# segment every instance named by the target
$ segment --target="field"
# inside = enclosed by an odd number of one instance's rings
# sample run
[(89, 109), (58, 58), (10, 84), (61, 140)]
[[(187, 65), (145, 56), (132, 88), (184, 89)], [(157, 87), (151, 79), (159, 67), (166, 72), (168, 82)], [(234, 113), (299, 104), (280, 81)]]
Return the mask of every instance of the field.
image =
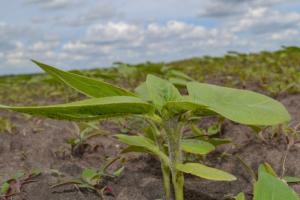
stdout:
[[(83, 170), (88, 168), (97, 169), (105, 164), (112, 158), (117, 158), (126, 146), (118, 142), (114, 135), (119, 133), (134, 135), (141, 132), (146, 125), (138, 119), (132, 118), (103, 119), (93, 123), (77, 123), (64, 120), (57, 120), (0, 110), (0, 184), (10, 179), (20, 172), (24, 173), (15, 184), (13, 188), (17, 194), (6, 198), (17, 200), (95, 200), (100, 198), (98, 194), (89, 190), (80, 190), (72, 185), (67, 185), (52, 188), (51, 186), (66, 180), (79, 178)], [(153, 63), (149, 62), (133, 65), (122, 63), (115, 63), (112, 68), (84, 70), (71, 72), (102, 80), (121, 86), (132, 91), (146, 78), (147, 74), (152, 74), (170, 80), (185, 94), (185, 81), (194, 80), (229, 87), (252, 90), (272, 97), (281, 102), (287, 109), (292, 117), (289, 127), (297, 129), (297, 125), (300, 121), (300, 47), (284, 47), (277, 51), (246, 54), (231, 52), (222, 57), (211, 57), (207, 56), (165, 63)], [(270, 164), (279, 175), (300, 177), (300, 144), (297, 137), (293, 138), (294, 142), (290, 145), (288, 136), (276, 133), (277, 127), (268, 127), (263, 132), (257, 133), (255, 129), (226, 120), (220, 124), (215, 117), (209, 117), (194, 125), (200, 130), (211, 130), (216, 137), (232, 141), (219, 146), (214, 151), (204, 156), (187, 155), (187, 159), (201, 162), (209, 166), (224, 170), (236, 176), (238, 180), (231, 182), (216, 182), (185, 175), (185, 200), (212, 200), (231, 199), (240, 192), (245, 192), (247, 199), (252, 199), (252, 189), (253, 173), (257, 172), (259, 165), (266, 162)], [(111, 165), (108, 170), (110, 174), (122, 168), (115, 177), (104, 177), (101, 181), (101, 185), (104, 189), (102, 198), (106, 200), (149, 200), (162, 199), (163, 193), (162, 175), (159, 161), (147, 154), (133, 153), (128, 153)], [(0, 76), (0, 103), (6, 105), (47, 105), (59, 103), (65, 103), (85, 98), (81, 94), (45, 74), (36, 74), (32, 75)], [(87, 130), (96, 135), (85, 140), (78, 135)], [(300, 194), (299, 180), (290, 185), (296, 192)], [(193, 130), (187, 128), (185, 135), (191, 135)], [(34, 173), (39, 174), (35, 177), (29, 177)], [(74, 142), (77, 138), (79, 143)]]

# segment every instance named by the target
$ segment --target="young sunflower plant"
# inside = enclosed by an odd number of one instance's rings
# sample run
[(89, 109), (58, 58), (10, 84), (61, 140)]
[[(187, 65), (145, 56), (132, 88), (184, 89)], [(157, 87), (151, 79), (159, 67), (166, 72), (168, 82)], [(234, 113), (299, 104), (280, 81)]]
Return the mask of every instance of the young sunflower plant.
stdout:
[(268, 126), (286, 122), (290, 120), (290, 115), (282, 104), (275, 100), (263, 95), (251, 91), (235, 89), (213, 85), (201, 83), (193, 81), (186, 84), (188, 95), (182, 95), (172, 83), (168, 81), (152, 75), (148, 75), (146, 81), (139, 86), (134, 92), (115, 86), (105, 82), (61, 70), (39, 62), (33, 61), (46, 72), (62, 82), (87, 96), (87, 99), (70, 103), (54, 105), (27, 107), (17, 107), (0, 105), (0, 108), (35, 115), (44, 116), (57, 119), (78, 120), (82, 120), (86, 121), (107, 118), (130, 116), (142, 118), (149, 124), (149, 129), (143, 134), (132, 136), (121, 134), (116, 135), (119, 141), (128, 145), (124, 152), (129, 152), (133, 151), (149, 153), (156, 157), (160, 160), (166, 200), (174, 199), (179, 200), (184, 200), (184, 173), (191, 174), (206, 179), (217, 181), (233, 181), (237, 178), (226, 172), (197, 163), (184, 162), (184, 152), (204, 155), (214, 149), (214, 146), (208, 142), (197, 139), (183, 139), (183, 129), (189, 122), (196, 117), (202, 117), (214, 115), (221, 116), (237, 123), (253, 126)]

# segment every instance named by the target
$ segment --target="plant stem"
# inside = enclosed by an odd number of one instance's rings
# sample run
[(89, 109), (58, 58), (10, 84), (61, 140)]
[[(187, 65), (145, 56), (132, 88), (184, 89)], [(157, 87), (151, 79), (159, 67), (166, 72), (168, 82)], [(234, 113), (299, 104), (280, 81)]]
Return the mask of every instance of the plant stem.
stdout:
[(286, 149), (283, 154), (281, 166), (282, 170), (281, 168), (281, 173), (280, 177), (283, 178), (285, 174), (286, 168), (285, 168), (287, 157), (291, 147), (293, 146), (294, 142), (293, 138), (290, 138), (287, 136), (288, 143)]
[(181, 134), (182, 124), (176, 119), (172, 119), (166, 122), (165, 128), (167, 133), (168, 142), (169, 156), (170, 164), (170, 168), (175, 196), (175, 200), (183, 200), (184, 198), (184, 194), (183, 190), (184, 186), (184, 178), (183, 173), (177, 170), (176, 168), (177, 164), (181, 164), (182, 162), (181, 140), (181, 138), (182, 132)]
[[(171, 200), (172, 195), (171, 191), (171, 187), (170, 170), (168, 165), (166, 165), (161, 159), (161, 170), (163, 179), (163, 183), (165, 195), (165, 200)], [(162, 152), (166, 153), (164, 148), (164, 144), (163, 143), (162, 138), (158, 138), (162, 135), (161, 134), (157, 127), (155, 123), (149, 120), (148, 122), (150, 125), (152, 131), (153, 137), (156, 143), (156, 144)]]
[(171, 200), (171, 185), (170, 172), (169, 167), (165, 165), (162, 162), (161, 165), (161, 169), (163, 178), (163, 182), (165, 195), (165, 199), (167, 200)]

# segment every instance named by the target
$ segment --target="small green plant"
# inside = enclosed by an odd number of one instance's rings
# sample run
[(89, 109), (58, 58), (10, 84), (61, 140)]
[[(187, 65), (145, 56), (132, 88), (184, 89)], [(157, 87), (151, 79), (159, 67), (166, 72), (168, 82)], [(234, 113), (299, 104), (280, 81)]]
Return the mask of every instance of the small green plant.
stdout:
[[(258, 172), (258, 178), (254, 184), (253, 195), (253, 200), (299, 200), (299, 196), (294, 192), (292, 188), (289, 187), (287, 183), (295, 183), (294, 181), (298, 182), (300, 180), (296, 180), (296, 178), (290, 178), (290, 180), (281, 179), (276, 173), (272, 167), (267, 163), (265, 163), (260, 165)], [(244, 193), (240, 193), (233, 199), (238, 200), (246, 200), (245, 195)]]
[(52, 188), (54, 188), (66, 185), (74, 185), (79, 189), (85, 189), (90, 190), (97, 193), (99, 196), (103, 197), (103, 196), (106, 191), (109, 192), (110, 188), (105, 185), (104, 181), (108, 178), (114, 179), (120, 176), (124, 169), (124, 167), (119, 168), (113, 172), (112, 173), (108, 172), (108, 168), (117, 161), (121, 159), (118, 157), (107, 161), (107, 163), (102, 166), (99, 170), (91, 169), (84, 169), (82, 173), (80, 178), (71, 180), (67, 180), (57, 184), (53, 185)]
[(148, 75), (145, 82), (140, 85), (135, 91), (135, 93), (102, 81), (63, 71), (36, 61), (33, 61), (40, 67), (58, 80), (68, 85), (89, 97), (89, 99), (65, 104), (44, 106), (28, 107), (16, 107), (0, 105), (0, 108), (36, 115), (44, 116), (58, 119), (79, 120), (83, 120), (87, 121), (106, 118), (132, 116), (144, 119), (148, 124), (149, 130), (142, 134), (131, 136), (123, 134), (116, 135), (118, 140), (128, 145), (126, 152), (134, 151), (150, 153), (158, 158), (161, 163), (165, 193), (165, 199), (169, 200), (173, 197), (177, 200), (184, 200), (184, 173), (191, 174), (206, 179), (217, 181), (233, 181), (237, 179), (234, 176), (226, 172), (198, 163), (190, 163), (185, 161), (184, 152), (199, 154), (205, 154), (211, 151), (204, 148), (208, 148), (212, 149), (213, 145), (207, 141), (196, 138), (192, 139), (187, 139), (183, 138), (183, 131), (186, 125), (200, 116), (200, 119), (207, 116), (221, 116), (237, 123), (253, 126), (264, 126), (273, 125), (286, 122), (290, 120), (290, 116), (282, 104), (275, 100), (263, 95), (250, 91), (235, 89), (191, 81), (185, 84), (189, 95), (182, 95), (172, 83), (168, 81), (152, 75)]
[(15, 125), (8, 119), (7, 119), (0, 117), (0, 133), (5, 132), (5, 131), (9, 133), (13, 133), (12, 132), (15, 127)]
[(88, 146), (87, 141), (91, 139), (96, 137), (103, 136), (103, 132), (101, 132), (97, 126), (97, 122), (80, 122), (78, 123), (73, 123), (73, 124), (75, 128), (75, 137), (72, 138), (68, 140), (68, 144), (72, 145), (71, 146), (71, 151), (73, 156), (79, 156), (79, 157), (83, 155), (87, 146)]
[(22, 192), (22, 187), (26, 184), (28, 184), (36, 181), (33, 179), (35, 178), (41, 174), (40, 172), (36, 171), (37, 172), (32, 172), (28, 174), (21, 172), (16, 173), (14, 176), (6, 181), (1, 185), (0, 186), (0, 200), (6, 200), (9, 198)]

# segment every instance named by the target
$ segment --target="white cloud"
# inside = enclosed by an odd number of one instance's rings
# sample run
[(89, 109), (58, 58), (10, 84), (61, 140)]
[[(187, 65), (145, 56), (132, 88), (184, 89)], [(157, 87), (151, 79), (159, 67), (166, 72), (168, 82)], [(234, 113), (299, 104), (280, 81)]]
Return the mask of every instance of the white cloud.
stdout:
[(49, 9), (60, 9), (70, 7), (78, 4), (80, 2), (77, 0), (26, 0), (24, 1), (28, 4), (36, 5), (41, 5), (42, 8)]
[(98, 24), (91, 26), (87, 29), (87, 38), (92, 41), (106, 42), (123, 41), (131, 41), (137, 39), (140, 35), (140, 29), (135, 25), (122, 22), (115, 23), (113, 22), (109, 22), (106, 24)]
[(60, 42), (58, 41), (49, 41), (45, 42), (41, 41), (37, 41), (39, 42), (35, 42), (30, 49), (34, 51), (45, 51), (53, 49), (59, 46), (60, 44)]
[(229, 23), (232, 28), (233, 32), (245, 32), (259, 34), (272, 33), (274, 32), (292, 28), (295, 29), (299, 29), (300, 23), (300, 14), (291, 12), (292, 13), (284, 13), (265, 8), (266, 7), (259, 7), (254, 9), (249, 9), (244, 16), (241, 16), (239, 20), (234, 22)]
[(63, 50), (70, 51), (76, 51), (80, 50), (78, 51), (85, 50), (88, 46), (88, 45), (80, 41), (77, 41), (73, 42), (69, 42), (63, 45)]
[(287, 29), (289, 30), (285, 30), (277, 33), (273, 33), (271, 36), (271, 39), (274, 40), (293, 40), (295, 36), (299, 37), (299, 31), (291, 29)]
[(284, 3), (286, 4), (297, 0), (215, 0), (213, 1), (209, 1), (208, 5), (203, 6), (200, 10), (198, 14), (201, 17), (221, 18), (228, 17), (232, 17), (236, 16), (241, 15), (245, 12), (250, 9), (254, 9), (261, 7), (266, 7), (270, 8)]

